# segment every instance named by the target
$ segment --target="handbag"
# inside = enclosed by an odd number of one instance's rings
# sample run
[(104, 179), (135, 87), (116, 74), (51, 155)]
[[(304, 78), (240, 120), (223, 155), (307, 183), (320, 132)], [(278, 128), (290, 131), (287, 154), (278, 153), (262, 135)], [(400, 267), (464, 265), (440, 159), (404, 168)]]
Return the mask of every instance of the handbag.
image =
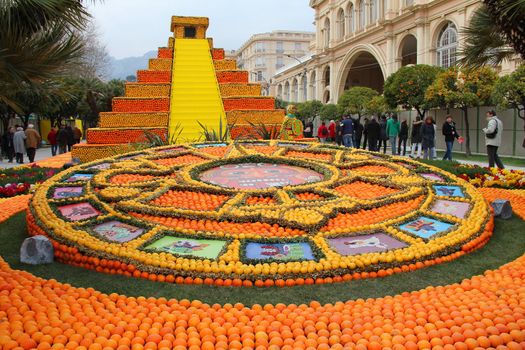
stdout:
[(487, 133), (486, 136), (488, 139), (494, 139), (496, 136), (498, 132), (498, 127), (497, 124), (495, 130), (491, 133)]

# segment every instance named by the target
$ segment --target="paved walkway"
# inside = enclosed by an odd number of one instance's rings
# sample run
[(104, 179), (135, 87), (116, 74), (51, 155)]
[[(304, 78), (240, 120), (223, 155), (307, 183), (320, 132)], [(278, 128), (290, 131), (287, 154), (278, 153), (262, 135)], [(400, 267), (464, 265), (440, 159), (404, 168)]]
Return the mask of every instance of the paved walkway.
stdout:
[[(36, 150), (35, 162), (40, 162), (38, 161), (46, 160), (52, 157), (51, 148), (49, 147), (44, 147), (46, 148), (41, 148)], [(21, 164), (17, 164), (13, 159), (13, 163), (9, 163), (7, 159), (2, 159), (0, 162), (0, 169), (12, 168), (18, 166), (22, 165)], [(24, 164), (30, 164), (26, 154), (24, 154)]]

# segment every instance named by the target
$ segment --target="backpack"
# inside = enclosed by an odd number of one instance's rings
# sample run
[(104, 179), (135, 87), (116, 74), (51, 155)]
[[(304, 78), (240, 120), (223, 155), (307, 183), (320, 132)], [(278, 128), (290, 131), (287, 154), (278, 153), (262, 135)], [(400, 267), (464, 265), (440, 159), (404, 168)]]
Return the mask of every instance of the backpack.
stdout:
[(495, 130), (491, 133), (487, 133), (486, 136), (488, 139), (494, 139), (496, 136), (498, 132), (498, 123), (496, 119), (496, 125)]
[(328, 136), (328, 132), (327, 128), (322, 128), (321, 131), (321, 136), (324, 137)]

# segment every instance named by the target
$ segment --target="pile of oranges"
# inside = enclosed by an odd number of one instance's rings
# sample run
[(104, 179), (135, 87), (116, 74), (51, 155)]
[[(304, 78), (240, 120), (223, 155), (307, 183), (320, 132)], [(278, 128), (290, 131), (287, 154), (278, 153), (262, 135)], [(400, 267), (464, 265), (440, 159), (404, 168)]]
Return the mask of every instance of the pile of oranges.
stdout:
[(274, 110), (275, 103), (274, 98), (265, 96), (261, 96), (257, 97), (237, 97), (223, 98), (224, 109), (226, 112), (236, 110)]
[(335, 190), (345, 195), (362, 199), (373, 199), (393, 194), (400, 191), (398, 189), (382, 186), (377, 184), (364, 182), (360, 181), (356, 181), (349, 184), (342, 185), (336, 188)]
[(173, 207), (183, 208), (197, 210), (213, 210), (221, 206), (229, 197), (225, 195), (217, 195), (199, 192), (187, 191), (180, 191), (170, 190), (161, 196), (153, 200), (152, 204), (164, 207), (168, 206)]
[(193, 155), (184, 155), (180, 156), (171, 158), (164, 158), (156, 160), (154, 162), (161, 165), (170, 166), (179, 165), (194, 164), (203, 162), (205, 159), (201, 157)]

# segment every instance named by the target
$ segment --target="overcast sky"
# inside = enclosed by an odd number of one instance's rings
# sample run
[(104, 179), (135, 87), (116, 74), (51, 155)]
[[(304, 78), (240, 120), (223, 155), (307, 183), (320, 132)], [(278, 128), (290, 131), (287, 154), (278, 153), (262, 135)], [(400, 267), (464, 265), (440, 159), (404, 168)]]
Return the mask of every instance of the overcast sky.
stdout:
[(215, 46), (230, 50), (237, 49), (253, 34), (275, 30), (293, 30), (314, 31), (313, 21), (314, 11), (308, 6), (309, 0), (106, 0), (89, 6), (90, 10), (93, 15), (100, 34), (100, 39), (106, 46), (110, 54), (117, 58), (132, 56), (142, 56), (145, 52), (154, 50), (158, 47), (165, 46), (170, 35), (170, 19), (172, 15), (193, 16), (204, 16), (210, 18), (210, 26), (208, 30), (208, 36), (213, 37)]

